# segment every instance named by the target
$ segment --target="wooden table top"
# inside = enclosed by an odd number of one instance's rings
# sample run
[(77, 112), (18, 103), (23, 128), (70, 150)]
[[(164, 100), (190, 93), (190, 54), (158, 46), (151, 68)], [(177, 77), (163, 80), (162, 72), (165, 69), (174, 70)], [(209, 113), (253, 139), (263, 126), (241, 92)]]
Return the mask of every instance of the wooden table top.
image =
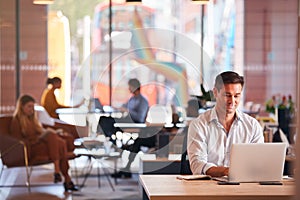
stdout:
[(295, 194), (295, 185), (294, 181), (283, 180), (283, 185), (261, 185), (258, 183), (242, 183), (239, 185), (218, 185), (217, 181), (211, 180), (180, 180), (176, 178), (179, 175), (140, 175), (139, 180), (145, 191), (150, 200), (161, 200), (166, 199), (170, 200), (189, 199), (199, 199), (201, 196), (201, 200), (205, 199), (208, 200), (238, 200), (236, 199), (243, 200), (241, 199), (250, 200), (250, 199), (257, 200), (281, 200), (292, 199)]

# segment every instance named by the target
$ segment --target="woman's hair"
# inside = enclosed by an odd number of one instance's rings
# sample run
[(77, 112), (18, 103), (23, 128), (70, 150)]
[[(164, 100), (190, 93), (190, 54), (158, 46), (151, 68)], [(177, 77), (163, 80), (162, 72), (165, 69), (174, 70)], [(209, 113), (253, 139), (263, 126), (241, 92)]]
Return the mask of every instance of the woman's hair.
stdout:
[(60, 82), (61, 84), (62, 80), (58, 77), (54, 77), (52, 78), (48, 78), (46, 82), (47, 86), (49, 84), (53, 85), (55, 83)]
[(225, 84), (241, 84), (242, 88), (244, 84), (244, 78), (237, 73), (232, 71), (227, 71), (218, 75), (215, 80), (215, 89), (216, 87), (219, 91)]
[(27, 129), (28, 124), (31, 120), (35, 124), (36, 130), (36, 131), (41, 132), (42, 130), (42, 126), (40, 122), (38, 120), (36, 112), (31, 116), (29, 117), (24, 114), (22, 107), (26, 105), (27, 103), (31, 102), (35, 103), (35, 99), (29, 95), (24, 95), (20, 97), (19, 98), (17, 102), (16, 109), (13, 115), (13, 116), (19, 120), (21, 128), (23, 134), (25, 134)]

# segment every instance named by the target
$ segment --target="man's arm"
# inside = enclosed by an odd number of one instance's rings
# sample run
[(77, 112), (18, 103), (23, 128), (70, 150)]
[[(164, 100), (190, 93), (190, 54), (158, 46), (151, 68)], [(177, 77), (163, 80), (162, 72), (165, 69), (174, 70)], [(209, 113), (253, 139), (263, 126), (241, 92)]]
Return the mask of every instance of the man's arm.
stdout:
[[(190, 123), (188, 131), (188, 139), (187, 148), (191, 169), (194, 174), (206, 174), (214, 177), (218, 177), (228, 175), (228, 167), (221, 166), (216, 162), (221, 158), (217, 155), (223, 153), (222, 148), (218, 149), (216, 147), (222, 145), (217, 142), (217, 136), (215, 139), (214, 137), (219, 134), (212, 134), (214, 130), (208, 127), (209, 125), (208, 118), (201, 114), (201, 119), (197, 118)], [(210, 150), (208, 148), (209, 139), (208, 137), (216, 142), (215, 147), (213, 147), (216, 152), (211, 155), (207, 154)], [(216, 156), (210, 158), (210, 163), (208, 160), (209, 156), (214, 156), (212, 155)], [(206, 116), (210, 116), (210, 113), (207, 113)], [(214, 125), (211, 126), (214, 127)]]
[[(207, 163), (207, 147), (206, 143), (201, 139), (204, 139), (200, 136), (200, 132), (202, 131), (200, 126), (196, 121), (192, 121), (189, 126), (188, 131), (187, 146), (187, 150), (190, 164), (191, 170), (194, 174), (205, 174), (204, 169), (207, 165), (211, 165), (210, 164)], [(216, 166), (214, 165), (212, 165), (212, 166)]]
[(253, 131), (253, 137), (251, 143), (264, 143), (263, 129), (262, 127), (256, 119), (254, 119), (253, 129), (252, 133)]

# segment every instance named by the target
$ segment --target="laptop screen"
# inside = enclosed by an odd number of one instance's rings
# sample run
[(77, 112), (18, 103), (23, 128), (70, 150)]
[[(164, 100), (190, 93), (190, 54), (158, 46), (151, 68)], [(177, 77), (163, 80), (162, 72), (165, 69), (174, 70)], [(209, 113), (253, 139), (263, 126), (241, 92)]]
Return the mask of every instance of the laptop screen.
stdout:
[(230, 160), (229, 177), (229, 181), (238, 182), (250, 182), (273, 181), (280, 181), (282, 180), (286, 150), (286, 144), (282, 143), (252, 143), (248, 144), (242, 143), (244, 144), (233, 144), (231, 151)]
[(90, 112), (103, 112), (103, 106), (99, 100), (98, 98), (91, 98), (90, 101)]

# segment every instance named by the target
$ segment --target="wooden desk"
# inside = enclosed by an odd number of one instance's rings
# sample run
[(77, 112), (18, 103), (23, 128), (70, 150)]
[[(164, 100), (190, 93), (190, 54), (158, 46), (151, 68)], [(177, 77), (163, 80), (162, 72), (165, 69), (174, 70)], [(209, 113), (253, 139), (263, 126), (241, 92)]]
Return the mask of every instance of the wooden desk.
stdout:
[(85, 126), (88, 119), (92, 117), (97, 119), (96, 122), (97, 124), (98, 122), (100, 117), (103, 116), (107, 116), (105, 117), (111, 116), (114, 118), (121, 118), (123, 115), (123, 113), (118, 111), (109, 112), (95, 111), (89, 111), (88, 109), (84, 108), (58, 108), (60, 109), (56, 109), (56, 113), (58, 114), (60, 119), (71, 124)]
[(283, 185), (260, 185), (257, 183), (242, 183), (239, 185), (217, 185), (217, 182), (212, 180), (198, 180), (188, 181), (175, 179), (177, 175), (140, 175), (139, 180), (142, 185), (147, 196), (151, 200), (180, 200), (184, 199), (193, 200), (199, 199), (204, 200), (289, 200), (295, 198), (295, 183), (292, 181), (283, 181)]

